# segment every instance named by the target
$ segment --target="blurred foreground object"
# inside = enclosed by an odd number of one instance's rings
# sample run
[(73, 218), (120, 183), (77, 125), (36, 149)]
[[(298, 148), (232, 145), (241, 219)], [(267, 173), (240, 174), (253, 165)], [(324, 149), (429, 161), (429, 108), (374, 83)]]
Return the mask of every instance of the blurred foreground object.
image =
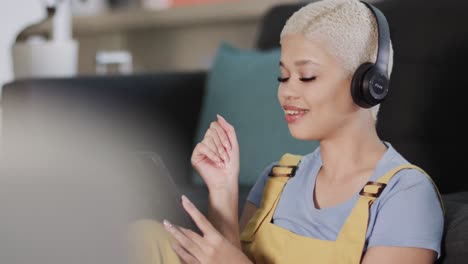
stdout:
[(33, 102), (9, 97), (9, 107), (16, 109), (15, 114), (8, 124), (7, 142), (1, 147), (0, 166), (0, 207), (3, 217), (0, 223), (0, 263), (73, 264), (131, 264), (129, 234), (131, 226), (142, 219), (160, 219), (167, 217), (177, 220), (181, 211), (173, 212), (177, 192), (167, 184), (168, 175), (158, 163), (152, 163), (144, 149), (145, 145), (134, 145), (138, 141), (144, 141), (137, 121), (123, 109), (89, 101), (83, 96), (66, 97), (55, 94)]

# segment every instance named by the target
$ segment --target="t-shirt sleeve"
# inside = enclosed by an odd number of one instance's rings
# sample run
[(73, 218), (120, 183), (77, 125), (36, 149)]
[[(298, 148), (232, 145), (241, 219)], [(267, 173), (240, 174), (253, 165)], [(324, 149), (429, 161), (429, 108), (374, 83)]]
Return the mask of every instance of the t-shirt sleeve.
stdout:
[(419, 170), (401, 170), (402, 175), (391, 189), (379, 203), (375, 222), (372, 233), (369, 238), (368, 244), (368, 248), (375, 246), (394, 246), (426, 248), (437, 252), (439, 259), (441, 252), (441, 242), (443, 233), (444, 221), (443, 212), (437, 192), (431, 180)]
[(266, 166), (260, 174), (256, 181), (254, 185), (251, 189), (247, 197), (247, 200), (255, 204), (257, 208), (260, 207), (260, 203), (262, 198), (264, 186), (265, 186), (268, 176), (268, 175), (270, 171), (273, 166), (278, 164), (279, 162), (280, 161), (275, 161)]

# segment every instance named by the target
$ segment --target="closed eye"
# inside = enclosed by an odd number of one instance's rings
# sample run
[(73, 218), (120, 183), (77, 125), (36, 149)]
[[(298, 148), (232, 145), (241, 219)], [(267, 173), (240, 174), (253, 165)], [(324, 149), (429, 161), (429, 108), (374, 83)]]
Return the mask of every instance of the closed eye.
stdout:
[[(299, 78), (301, 81), (306, 82), (312, 81), (316, 79), (316, 78), (314, 75), (313, 77), (305, 78)], [(285, 78), (278, 77), (277, 80), (280, 82), (285, 82), (290, 79), (288, 78), (290, 77), (285, 77)]]
[(315, 80), (316, 78), (314, 75), (313, 77), (307, 78), (300, 78), (300, 80), (306, 82)]

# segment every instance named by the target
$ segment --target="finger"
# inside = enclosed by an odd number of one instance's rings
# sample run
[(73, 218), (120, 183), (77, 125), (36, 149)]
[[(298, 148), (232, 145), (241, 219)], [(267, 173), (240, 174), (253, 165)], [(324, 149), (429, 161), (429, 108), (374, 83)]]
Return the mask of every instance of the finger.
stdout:
[(223, 145), (226, 149), (230, 149), (230, 144), (228, 136), (225, 130), (221, 124), (219, 117), (218, 116), (218, 121), (212, 123), (213, 128), (217, 131), (221, 141)]
[(215, 155), (217, 159), (215, 160), (214, 161), (219, 168), (223, 168), (224, 166), (224, 161), (220, 156), (219, 154), (213, 138), (210, 136), (206, 136), (203, 142), (207, 147), (209, 147), (213, 154), (214, 155)]
[(209, 221), (195, 206), (185, 195), (182, 195), (182, 204), (184, 208), (188, 213), (194, 221), (197, 226), (202, 232), (204, 236), (212, 234), (213, 232), (217, 232), (217, 231), (212, 225)]
[(216, 152), (219, 158), (223, 160), (221, 161), (226, 161), (224, 152), (224, 148), (221, 143), (218, 137), (217, 132), (210, 128), (210, 134), (205, 136), (205, 139), (210, 142), (211, 149), (215, 152)]
[(221, 144), (216, 142), (217, 134), (217, 132), (210, 127), (206, 132), (203, 140), (206, 145), (214, 152), (215, 152), (217, 156), (221, 159), (222, 155), (221, 154), (220, 149), (224, 150), (224, 148), (220, 145)]
[(222, 157), (224, 161), (227, 161), (227, 158), (225, 152), (224, 147), (222, 143), (218, 132), (216, 128), (216, 127), (220, 125), (217, 125), (216, 122), (212, 122), (209, 129), (210, 133), (210, 135), (212, 138), (215, 144), (220, 157)]
[(202, 253), (200, 248), (195, 242), (191, 240), (182, 232), (180, 230), (178, 227), (172, 224), (168, 221), (164, 219), (163, 223), (167, 231), (169, 231), (171, 234), (177, 241), (190, 255), (192, 255), (198, 259), (198, 258), (202, 256), (201, 253)]
[(222, 161), (213, 150), (211, 150), (203, 141), (199, 143), (198, 144), (198, 148), (199, 146), (200, 153), (206, 156), (211, 160), (219, 165), (222, 164)]
[(216, 153), (212, 153), (214, 152), (207, 146), (206, 141), (206, 137), (204, 140), (198, 143), (195, 147), (191, 158), (193, 163), (199, 162), (199, 157), (205, 157), (201, 160), (204, 160), (204, 158), (208, 158), (214, 162), (222, 161), (217, 155)]
[(186, 236), (193, 241), (194, 241), (201, 249), (204, 243), (204, 240), (202, 236), (201, 236), (195, 232), (189, 229), (188, 229), (178, 226), (179, 230), (181, 230), (185, 235)]
[(230, 149), (228, 150), (232, 150), (234, 146), (238, 145), (236, 133), (234, 127), (223, 118), (222, 116), (218, 115), (217, 115), (219, 122), (222, 127), (226, 132), (230, 143)]
[(213, 135), (214, 131), (210, 128), (206, 131), (203, 141), (201, 142), (206, 141), (208, 147), (210, 147), (210, 149), (217, 153), (218, 151), (217, 146), (213, 140), (210, 139), (214, 136)]
[(183, 248), (178, 244), (176, 243), (171, 243), (171, 246), (172, 248), (176, 253), (183, 261), (185, 263), (189, 264), (196, 263), (200, 263), (194, 256), (190, 254)]
[(219, 123), (217, 122), (213, 122), (210, 128), (211, 129), (215, 131), (216, 135), (216, 139), (218, 147), (218, 150), (220, 150), (220, 154), (222, 158), (226, 161), (229, 161), (229, 157), (227, 151), (225, 151), (229, 149), (229, 140), (226, 133)]

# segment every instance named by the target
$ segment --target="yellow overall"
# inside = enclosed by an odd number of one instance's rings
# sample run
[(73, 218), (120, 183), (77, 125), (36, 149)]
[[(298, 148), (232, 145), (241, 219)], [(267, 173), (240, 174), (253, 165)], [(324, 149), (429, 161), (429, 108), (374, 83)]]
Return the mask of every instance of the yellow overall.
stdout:
[[(283, 188), (288, 179), (293, 176), (302, 156), (287, 153), (282, 156), (279, 165), (273, 167), (265, 186), (260, 206), (241, 233), (241, 242), (243, 251), (255, 264), (273, 263), (360, 263), (362, 259), (367, 229), (369, 214), (369, 209), (374, 200), (378, 197), (389, 180), (399, 171), (403, 169), (415, 168), (427, 175), (423, 170), (416, 166), (409, 164), (399, 166), (391, 170), (374, 182), (368, 182), (361, 191), (357, 202), (338, 235), (336, 241), (322, 240), (299, 235), (272, 223), (271, 222)], [(443, 209), (439, 191), (435, 188), (437, 192)]]

